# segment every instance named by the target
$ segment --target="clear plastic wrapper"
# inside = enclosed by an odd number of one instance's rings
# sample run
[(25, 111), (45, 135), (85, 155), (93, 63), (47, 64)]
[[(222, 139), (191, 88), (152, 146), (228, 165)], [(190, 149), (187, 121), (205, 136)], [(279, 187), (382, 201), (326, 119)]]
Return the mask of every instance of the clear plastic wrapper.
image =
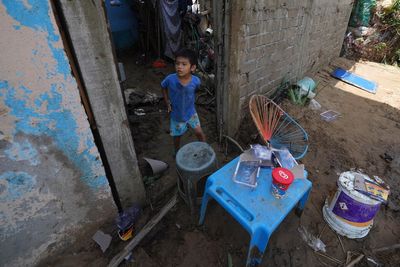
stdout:
[(247, 151), (245, 153), (241, 154), (240, 158), (233, 176), (233, 181), (236, 183), (255, 188), (256, 186), (257, 188), (257, 179), (259, 175), (261, 160), (258, 160), (251, 152)]
[(290, 170), (291, 169), (298, 165), (297, 161), (294, 159), (292, 155), (288, 149), (273, 149), (273, 153), (277, 162), (279, 166)]

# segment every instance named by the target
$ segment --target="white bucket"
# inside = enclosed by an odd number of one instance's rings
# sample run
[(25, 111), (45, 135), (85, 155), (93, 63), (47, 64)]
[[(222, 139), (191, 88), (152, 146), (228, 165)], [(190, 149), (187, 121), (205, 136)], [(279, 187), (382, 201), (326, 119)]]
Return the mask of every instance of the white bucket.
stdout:
[(361, 238), (366, 236), (372, 227), (374, 218), (380, 207), (380, 202), (360, 193), (354, 189), (354, 181), (356, 176), (361, 175), (366, 180), (372, 180), (367, 176), (358, 172), (349, 171), (341, 174), (337, 183), (339, 188), (329, 203), (327, 199), (323, 208), (323, 214), (324, 218), (331, 228), (339, 234), (351, 238)]

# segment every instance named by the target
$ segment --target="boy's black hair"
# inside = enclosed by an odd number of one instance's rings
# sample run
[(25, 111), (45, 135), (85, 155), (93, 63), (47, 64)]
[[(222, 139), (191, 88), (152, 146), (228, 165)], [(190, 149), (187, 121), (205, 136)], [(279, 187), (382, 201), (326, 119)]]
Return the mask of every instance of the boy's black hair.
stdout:
[(187, 48), (183, 48), (181, 49), (175, 53), (175, 60), (178, 57), (187, 58), (189, 61), (191, 65), (197, 65), (197, 57), (196, 53), (192, 50)]

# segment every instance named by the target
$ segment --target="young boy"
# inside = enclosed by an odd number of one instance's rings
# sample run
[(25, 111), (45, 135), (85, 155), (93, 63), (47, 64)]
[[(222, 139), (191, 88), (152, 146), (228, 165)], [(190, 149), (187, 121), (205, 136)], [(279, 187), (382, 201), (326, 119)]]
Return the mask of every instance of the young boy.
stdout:
[(175, 68), (176, 72), (167, 76), (161, 83), (162, 91), (167, 108), (170, 115), (170, 134), (173, 138), (175, 149), (175, 154), (179, 149), (181, 136), (188, 130), (188, 125), (193, 129), (198, 140), (204, 142), (206, 138), (201, 128), (199, 118), (195, 109), (195, 92), (200, 86), (201, 80), (196, 76), (192, 75), (196, 68), (196, 55), (194, 51), (187, 49), (182, 49), (175, 54)]

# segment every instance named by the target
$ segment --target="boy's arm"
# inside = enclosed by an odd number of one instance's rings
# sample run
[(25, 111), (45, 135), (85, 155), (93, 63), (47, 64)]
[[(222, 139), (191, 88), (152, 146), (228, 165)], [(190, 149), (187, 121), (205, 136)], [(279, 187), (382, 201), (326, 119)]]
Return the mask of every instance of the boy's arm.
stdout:
[(162, 92), (166, 107), (167, 107), (167, 111), (169, 114), (172, 110), (171, 103), (169, 99), (168, 92), (167, 88), (162, 88)]

